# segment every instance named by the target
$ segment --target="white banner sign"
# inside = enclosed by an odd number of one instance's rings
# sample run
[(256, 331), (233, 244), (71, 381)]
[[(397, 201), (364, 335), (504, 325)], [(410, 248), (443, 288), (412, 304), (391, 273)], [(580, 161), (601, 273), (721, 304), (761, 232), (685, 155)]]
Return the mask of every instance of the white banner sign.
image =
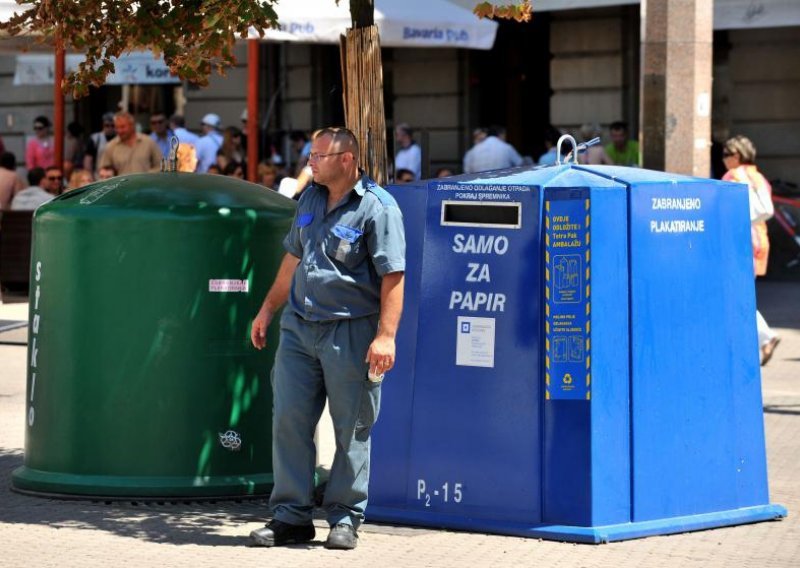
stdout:
[[(172, 76), (163, 59), (154, 59), (151, 52), (134, 52), (112, 60), (115, 65), (115, 72), (109, 75), (105, 84), (112, 85), (135, 84), (179, 84), (180, 80), (176, 76)], [(13, 82), (14, 86), (25, 85), (53, 85), (55, 73), (55, 56), (48, 54), (23, 54), (17, 56), (15, 73)], [(76, 70), (78, 66), (84, 59), (82, 55), (67, 55), (65, 59), (66, 73)]]
[[(494, 43), (498, 23), (485, 19), (480, 19), (469, 10), (446, 0), (376, 0), (374, 16), (382, 47), (441, 47), (483, 49), (491, 49)], [(266, 31), (265, 39), (276, 41), (287, 41), (303, 43), (321, 43), (338, 44), (340, 36), (352, 25), (348, 0), (341, 0), (338, 5), (332, 0), (282, 0), (274, 6), (280, 29)], [(251, 29), (250, 38), (258, 38), (257, 34)]]

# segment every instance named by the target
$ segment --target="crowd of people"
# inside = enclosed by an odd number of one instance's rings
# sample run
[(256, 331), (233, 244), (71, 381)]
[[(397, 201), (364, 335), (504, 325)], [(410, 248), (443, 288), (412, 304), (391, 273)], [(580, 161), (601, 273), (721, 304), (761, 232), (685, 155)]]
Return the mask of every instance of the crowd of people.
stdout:
[[(178, 114), (168, 116), (159, 110), (149, 116), (149, 129), (140, 127), (130, 112), (103, 113), (101, 129), (86, 136), (83, 128), (76, 121), (68, 125), (65, 140), (63, 164), (55, 164), (52, 124), (47, 116), (37, 116), (33, 122), (33, 133), (25, 147), (24, 163), (27, 171), (27, 184), (17, 176), (17, 158), (0, 145), (0, 210), (35, 207), (64, 192), (117, 175), (159, 171), (164, 157), (170, 156), (173, 137), (178, 139), (177, 165), (179, 171), (222, 175), (244, 179), (247, 171), (247, 110), (240, 115), (241, 126), (223, 126), (220, 116), (212, 112), (202, 116), (197, 133), (188, 130), (184, 117)], [(556, 145), (561, 132), (550, 126), (544, 134), (545, 153), (536, 160), (529, 156), (522, 156), (506, 139), (506, 130), (498, 125), (473, 130), (473, 146), (464, 154), (461, 172), (447, 166), (434, 171), (434, 177), (444, 177), (460, 173), (474, 173), (525, 165), (551, 165), (557, 162)], [(299, 193), (312, 178), (307, 163), (311, 144), (306, 132), (294, 131), (289, 137), (292, 166), (270, 145), (266, 157), (257, 166), (257, 183), (274, 190), (279, 190), (283, 179), (288, 178), (295, 193)], [(626, 125), (620, 122), (611, 124), (609, 131), (610, 142), (605, 146), (593, 146), (579, 156), (583, 164), (639, 165), (638, 143), (629, 139)], [(395, 127), (396, 153), (391, 178), (396, 184), (413, 182), (423, 178), (422, 151), (409, 124), (401, 123)], [(585, 125), (581, 130), (581, 139), (587, 140), (600, 135), (599, 125)], [(44, 181), (48, 176), (60, 178), (59, 183), (52, 185)]]
[(82, 128), (76, 123), (70, 123), (66, 134), (64, 150), (65, 160), (61, 166), (55, 163), (55, 146), (50, 119), (45, 116), (37, 116), (33, 122), (33, 133), (25, 147), (24, 164), (26, 171), (24, 178), (19, 175), (17, 157), (6, 149), (0, 140), (0, 210), (29, 210), (49, 201), (65, 191), (78, 188), (98, 180), (107, 179), (119, 174), (115, 166), (98, 163), (97, 157), (103, 155), (111, 140), (117, 138), (114, 115), (104, 115), (104, 130), (84, 140)]
[[(55, 146), (51, 122), (47, 116), (37, 116), (33, 122), (33, 134), (25, 145), (24, 164), (26, 171), (24, 176), (19, 176), (17, 156), (7, 151), (0, 137), (0, 211), (9, 210), (33, 209), (64, 192), (119, 175), (160, 171), (163, 159), (171, 155), (173, 137), (178, 138), (177, 162), (179, 171), (215, 174), (245, 179), (247, 170), (247, 139), (246, 135), (247, 111), (241, 114), (241, 128), (233, 125), (223, 128), (221, 118), (216, 113), (208, 113), (201, 119), (197, 134), (187, 129), (184, 117), (178, 114), (169, 117), (161, 111), (149, 116), (149, 129), (137, 125), (135, 117), (127, 112), (108, 112), (102, 115), (101, 130), (87, 135), (80, 124), (73, 122), (68, 125), (64, 145), (64, 161), (60, 165), (55, 163)], [(311, 175), (304, 172), (310, 149), (309, 137), (303, 132), (292, 132), (290, 138), (296, 166), (291, 169), (273, 146), (269, 147), (268, 157), (257, 165), (257, 182), (267, 188), (277, 191), (283, 178), (301, 175), (306, 185)]]
[[(473, 144), (463, 157), (461, 173), (449, 167), (442, 167), (435, 171), (433, 177), (445, 177), (459, 173), (470, 174), (521, 166), (545, 166), (557, 164), (557, 144), (560, 137), (566, 133), (551, 125), (546, 128), (542, 138), (546, 151), (535, 160), (530, 156), (522, 156), (506, 138), (506, 128), (495, 125), (475, 129), (472, 134)], [(609, 127), (609, 141), (606, 145), (596, 144), (588, 147), (577, 156), (580, 163), (594, 165), (619, 165), (636, 167), (640, 166), (639, 143), (629, 137), (627, 125), (623, 122), (614, 122)], [(422, 178), (422, 153), (419, 145), (414, 139), (414, 132), (408, 124), (402, 123), (395, 128), (396, 151), (393, 178), (395, 183), (410, 183)], [(584, 124), (576, 134), (579, 142), (585, 142), (602, 137), (603, 132), (599, 124)], [(572, 148), (564, 146), (563, 153), (569, 152)]]

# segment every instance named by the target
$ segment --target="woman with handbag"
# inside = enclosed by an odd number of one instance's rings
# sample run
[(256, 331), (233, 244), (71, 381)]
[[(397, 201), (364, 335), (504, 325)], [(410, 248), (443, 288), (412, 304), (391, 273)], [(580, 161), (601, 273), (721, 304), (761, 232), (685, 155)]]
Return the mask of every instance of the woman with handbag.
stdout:
[[(771, 197), (771, 186), (764, 176), (759, 172), (755, 165), (756, 151), (754, 144), (746, 136), (738, 135), (726, 141), (723, 151), (723, 160), (727, 171), (722, 180), (748, 184), (749, 191), (750, 214), (755, 276), (766, 275), (769, 250), (769, 243), (766, 222), (775, 213)], [(756, 311), (759, 343), (761, 355), (761, 364), (765, 365), (771, 358), (780, 340), (779, 336), (770, 328), (761, 314)]]

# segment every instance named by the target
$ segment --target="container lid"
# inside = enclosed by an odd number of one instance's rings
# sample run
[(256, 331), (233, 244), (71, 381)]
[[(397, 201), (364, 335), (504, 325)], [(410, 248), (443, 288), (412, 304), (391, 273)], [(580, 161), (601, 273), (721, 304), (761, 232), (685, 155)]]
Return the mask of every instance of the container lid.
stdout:
[(513, 168), (427, 180), (431, 184), (451, 183), (467, 186), (479, 186), (516, 185), (536, 187), (572, 187), (613, 188), (636, 186), (651, 184), (719, 184), (718, 180), (683, 175), (640, 168), (617, 166), (598, 166), (578, 165), (570, 163), (551, 166), (533, 166)]
[(125, 175), (94, 183), (63, 194), (37, 209), (36, 216), (58, 211), (78, 214), (85, 212), (92, 215), (105, 211), (123, 210), (128, 211), (170, 212), (183, 216), (196, 212), (202, 215), (207, 211), (228, 210), (269, 210), (293, 216), (296, 202), (268, 188), (234, 178), (218, 175), (168, 172)]

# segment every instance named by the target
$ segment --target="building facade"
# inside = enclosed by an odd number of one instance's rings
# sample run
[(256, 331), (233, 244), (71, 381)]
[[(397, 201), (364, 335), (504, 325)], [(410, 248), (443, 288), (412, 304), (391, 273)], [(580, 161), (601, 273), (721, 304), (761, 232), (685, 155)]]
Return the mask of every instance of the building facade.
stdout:
[[(493, 50), (397, 48), (383, 50), (385, 102), (388, 127), (403, 121), (416, 128), (429, 174), (443, 166), (459, 170), (464, 152), (470, 147), (473, 128), (498, 124), (508, 130), (508, 141), (534, 160), (544, 151), (544, 129), (550, 124), (574, 134), (586, 122), (606, 126), (617, 119), (626, 121), (636, 137), (639, 123), (641, 28), (640, 7), (637, 1), (587, 0), (537, 0), (532, 24), (501, 22)], [(755, 140), (760, 168), (771, 178), (800, 183), (800, 106), (793, 103), (800, 98), (800, 3), (790, 0), (717, 0), (715, 4), (712, 135), (717, 142), (740, 132)], [(274, 145), (278, 153), (291, 158), (287, 134), (294, 130), (309, 130), (343, 121), (341, 80), (337, 45), (261, 44), (260, 97), (262, 144)], [(221, 116), (224, 125), (241, 126), (240, 115), (246, 106), (247, 56), (244, 44), (237, 49), (239, 64), (223, 77), (213, 77), (208, 88), (157, 86), (142, 88), (104, 87), (84, 101), (67, 101), (67, 121), (78, 120), (90, 131), (98, 128), (100, 115), (124, 98), (143, 119), (153, 110), (184, 112), (189, 128), (199, 128), (200, 117), (211, 110)], [(0, 55), (0, 136), (19, 159), (35, 115), (52, 115), (52, 86), (13, 86), (17, 56), (7, 53)], [(450, 0), (465, 6), (474, 0)]]

